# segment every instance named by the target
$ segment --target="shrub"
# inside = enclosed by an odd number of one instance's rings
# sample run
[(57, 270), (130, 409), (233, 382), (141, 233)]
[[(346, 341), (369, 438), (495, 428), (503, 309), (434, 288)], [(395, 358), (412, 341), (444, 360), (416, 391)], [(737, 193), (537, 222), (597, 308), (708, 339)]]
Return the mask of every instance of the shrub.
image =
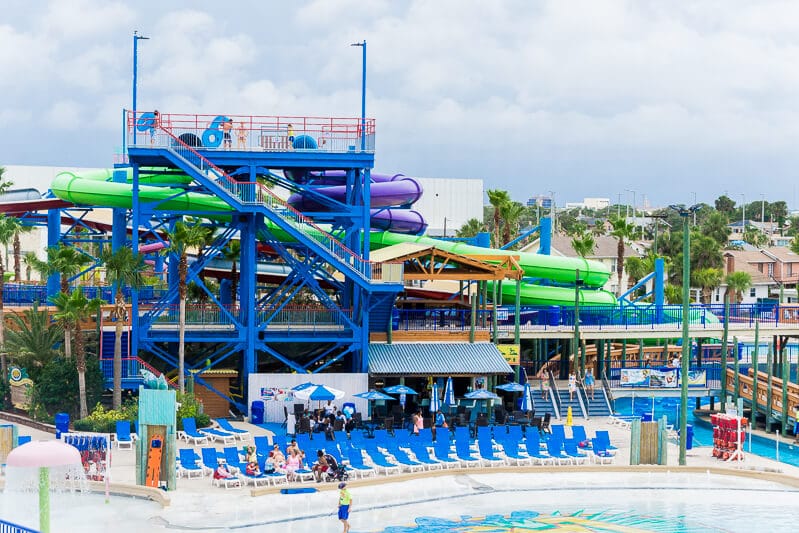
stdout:
[(126, 420), (130, 422), (131, 426), (131, 431), (134, 431), (133, 421), (138, 418), (138, 404), (136, 400), (130, 400), (121, 406), (120, 410), (106, 410), (102, 405), (98, 403), (92, 413), (87, 417), (74, 422), (74, 427), (77, 431), (81, 431), (105, 433), (116, 433), (116, 421)]
[(183, 431), (182, 418), (195, 418), (197, 427), (206, 427), (211, 425), (210, 418), (207, 414), (200, 412), (200, 404), (192, 393), (187, 392), (181, 395), (180, 391), (177, 394), (177, 401), (180, 405), (177, 412), (177, 429)]
[[(30, 413), (36, 420), (45, 421), (52, 418), (55, 413), (66, 412), (74, 419), (79, 411), (78, 375), (74, 359), (68, 360), (62, 357), (57, 357), (48, 362), (42, 369), (39, 379), (34, 385)], [(103, 378), (98, 359), (88, 354), (86, 360), (86, 379), (87, 405), (93, 405), (100, 401), (103, 388)]]

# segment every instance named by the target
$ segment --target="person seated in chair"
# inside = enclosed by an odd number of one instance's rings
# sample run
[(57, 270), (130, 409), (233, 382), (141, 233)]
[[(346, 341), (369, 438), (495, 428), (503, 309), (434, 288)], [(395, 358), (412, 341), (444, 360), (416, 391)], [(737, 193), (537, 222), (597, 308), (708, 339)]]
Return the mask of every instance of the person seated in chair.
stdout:
[(225, 461), (221, 459), (218, 462), (218, 466), (214, 473), (214, 479), (229, 479), (235, 477), (229, 469)]
[(322, 450), (317, 450), (317, 461), (313, 466), (312, 471), (317, 483), (321, 482), (325, 473), (329, 468), (329, 464), (325, 455)]
[(313, 432), (316, 433), (325, 432), (327, 428), (328, 424), (328, 420), (323, 414), (319, 413), (317, 416), (315, 421), (313, 425)]
[(245, 470), (246, 475), (256, 477), (263, 475), (258, 464), (256, 461), (251, 461), (247, 463)]

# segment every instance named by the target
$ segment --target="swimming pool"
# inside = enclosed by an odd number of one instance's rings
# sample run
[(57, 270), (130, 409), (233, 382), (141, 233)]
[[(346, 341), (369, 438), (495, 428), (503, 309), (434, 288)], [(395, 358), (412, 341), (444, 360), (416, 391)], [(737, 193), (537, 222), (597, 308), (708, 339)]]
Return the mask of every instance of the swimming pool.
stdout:
[[(729, 476), (666, 472), (653, 473), (537, 471), (526, 472), (447, 475), (365, 487), (350, 487), (354, 500), (351, 516), (352, 532), (406, 533), (551, 530), (586, 531), (644, 531), (701, 533), (713, 531), (751, 531), (755, 523), (758, 531), (787, 531), (799, 518), (796, 503), (799, 491), (777, 483)], [(273, 495), (250, 499), (248, 490), (193, 492), (183, 490), (169, 494), (173, 504), (163, 509), (149, 502), (116, 496), (108, 506), (99, 495), (71, 497), (69, 510), (53, 502), (53, 531), (109, 532), (122, 533), (137, 531), (186, 531), (211, 532), (236, 530), (258, 532), (285, 531), (295, 533), (337, 531), (341, 528), (335, 516), (337, 491), (298, 495)]]
[[(751, 448), (748, 434), (743, 447), (743, 451), (799, 467), (799, 446), (783, 443), (779, 445), (779, 458), (775, 441), (755, 435), (751, 436)], [(709, 423), (696, 418), (693, 413), (694, 400), (690, 399), (687, 423), (693, 425), (694, 437), (693, 446), (713, 446), (712, 427)], [(653, 398), (639, 397), (634, 400), (630, 398), (621, 398), (616, 400), (615, 405), (616, 411), (624, 415), (651, 413), (653, 409)], [(675, 398), (654, 398), (654, 412), (656, 420), (664, 415), (668, 418), (668, 423), (678, 427), (679, 400)], [(707, 399), (703, 399), (703, 403), (707, 403)]]

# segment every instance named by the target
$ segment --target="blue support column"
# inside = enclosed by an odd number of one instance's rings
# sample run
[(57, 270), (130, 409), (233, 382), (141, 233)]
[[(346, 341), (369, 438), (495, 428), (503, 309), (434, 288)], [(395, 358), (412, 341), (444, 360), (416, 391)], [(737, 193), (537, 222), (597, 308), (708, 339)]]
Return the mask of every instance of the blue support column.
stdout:
[[(48, 211), (47, 219), (48, 237), (48, 248), (58, 246), (60, 238), (61, 226), (61, 209), (53, 209)], [(51, 274), (47, 280), (47, 294), (48, 298), (57, 295), (60, 289), (60, 285), (59, 282), (60, 278), (59, 274)]]
[(550, 217), (542, 217), (540, 223), (540, 237), (539, 244), (540, 242), (538, 253), (544, 255), (550, 255), (551, 249), (552, 221)]
[(663, 323), (663, 309), (665, 301), (664, 291), (665, 279), (665, 264), (663, 258), (657, 258), (654, 263), (653, 291), (654, 295), (654, 301), (656, 313), (656, 323)]
[(257, 225), (255, 215), (241, 215), (242, 221), (240, 228), (240, 248), (241, 252), (240, 261), (239, 286), (241, 317), (242, 322), (245, 326), (245, 341), (243, 363), (244, 374), (241, 381), (245, 388), (250, 374), (257, 371), (257, 361), (255, 349), (258, 330), (257, 324), (256, 293), (257, 272), (256, 255), (256, 231)]
[[(139, 198), (139, 165), (133, 165), (132, 170), (132, 223), (131, 246), (133, 251), (137, 251), (139, 247), (139, 230), (141, 218), (141, 208)], [(131, 350), (129, 356), (134, 357), (138, 355), (139, 337), (140, 330), (138, 326), (139, 316), (139, 298), (138, 289), (133, 288), (131, 292), (131, 321), (133, 332), (130, 339), (131, 345)]]
[[(370, 241), (369, 234), (371, 226), (370, 205), (371, 207), (371, 174), (370, 169), (362, 169), (363, 180), (362, 189), (362, 197), (363, 201), (362, 212), (361, 252), (364, 260), (369, 260), (370, 254)], [(365, 49), (365, 40), (364, 42), (364, 51)]]

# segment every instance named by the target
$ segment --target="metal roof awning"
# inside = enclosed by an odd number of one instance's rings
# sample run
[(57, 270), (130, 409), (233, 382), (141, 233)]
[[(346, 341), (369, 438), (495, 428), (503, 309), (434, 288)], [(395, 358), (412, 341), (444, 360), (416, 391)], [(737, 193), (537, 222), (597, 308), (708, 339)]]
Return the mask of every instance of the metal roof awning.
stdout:
[(371, 343), (369, 347), (369, 373), (373, 375), (462, 376), (476, 376), (492, 374), (506, 374), (514, 372), (495, 345), (491, 343), (424, 343)]

